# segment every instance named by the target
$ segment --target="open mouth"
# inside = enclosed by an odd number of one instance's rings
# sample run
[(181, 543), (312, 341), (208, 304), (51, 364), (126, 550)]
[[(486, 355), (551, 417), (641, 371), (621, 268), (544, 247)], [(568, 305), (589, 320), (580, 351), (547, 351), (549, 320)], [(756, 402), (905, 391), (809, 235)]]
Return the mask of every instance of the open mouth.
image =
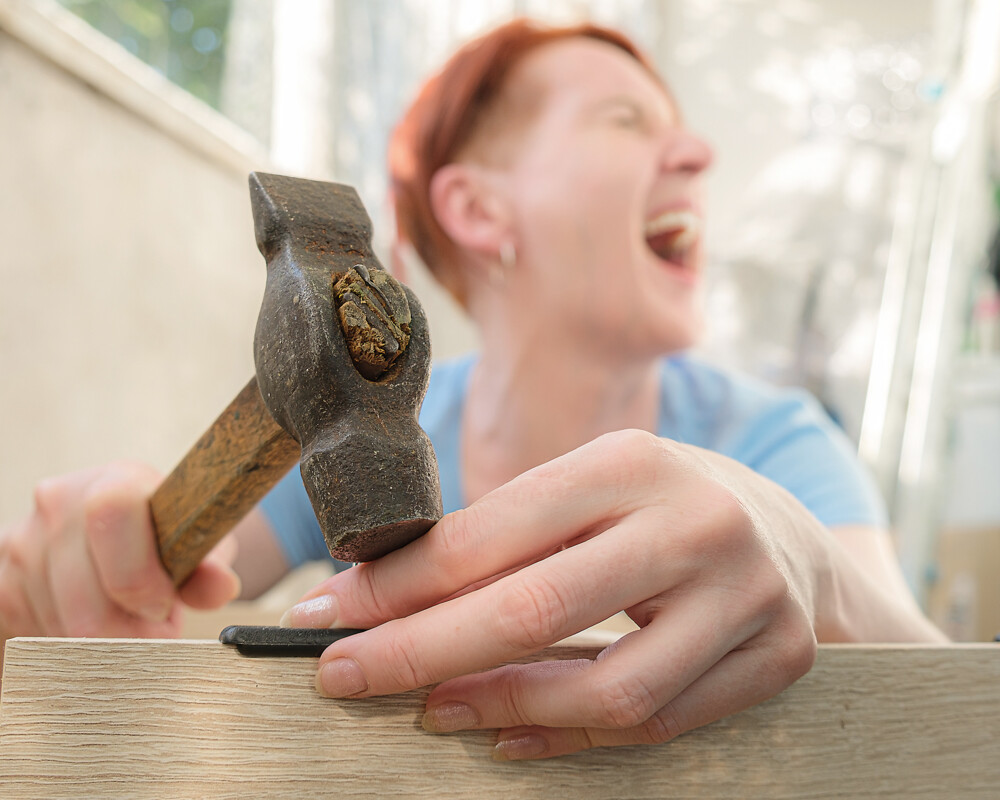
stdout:
[(686, 265), (688, 253), (697, 240), (700, 232), (701, 220), (695, 213), (689, 210), (676, 210), (665, 212), (645, 222), (643, 231), (647, 245), (659, 259), (680, 265)]

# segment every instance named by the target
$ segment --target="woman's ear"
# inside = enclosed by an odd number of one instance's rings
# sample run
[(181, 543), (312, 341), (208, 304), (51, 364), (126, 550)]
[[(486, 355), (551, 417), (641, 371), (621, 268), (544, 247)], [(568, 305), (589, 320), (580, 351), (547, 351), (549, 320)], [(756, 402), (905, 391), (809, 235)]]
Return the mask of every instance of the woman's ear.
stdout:
[(413, 250), (413, 246), (398, 236), (392, 242), (390, 246), (390, 264), (389, 273), (395, 278), (403, 283), (409, 283), (409, 270), (407, 261)]
[(502, 243), (510, 239), (510, 215), (503, 195), (498, 191), (496, 176), (481, 166), (465, 163), (451, 163), (439, 169), (432, 178), (430, 186), (431, 209), (442, 229), (457, 246), (484, 255), (495, 258)]

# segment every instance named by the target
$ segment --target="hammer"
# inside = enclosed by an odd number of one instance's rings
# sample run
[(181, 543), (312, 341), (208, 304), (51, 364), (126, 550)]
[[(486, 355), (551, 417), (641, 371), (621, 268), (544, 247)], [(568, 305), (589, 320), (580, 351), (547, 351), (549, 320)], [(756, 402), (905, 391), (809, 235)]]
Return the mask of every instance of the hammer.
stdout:
[(267, 283), (254, 338), (256, 374), (157, 489), (149, 502), (161, 559), (177, 585), (181, 585), (207, 553), (299, 459), (302, 478), (331, 554), (345, 561), (370, 561), (421, 536), (443, 515), (436, 461), (431, 443), (416, 421), (429, 378), (430, 346), (426, 319), (414, 293), (386, 273), (371, 249), (371, 222), (353, 187), (262, 173), (251, 173), (249, 181), (257, 245), (267, 263)]

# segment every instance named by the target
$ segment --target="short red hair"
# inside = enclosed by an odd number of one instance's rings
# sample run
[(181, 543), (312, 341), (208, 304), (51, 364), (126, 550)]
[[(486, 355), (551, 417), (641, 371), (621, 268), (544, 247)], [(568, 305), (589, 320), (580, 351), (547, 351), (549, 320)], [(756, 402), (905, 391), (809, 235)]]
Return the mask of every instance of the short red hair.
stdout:
[(440, 168), (452, 162), (473, 139), (483, 119), (497, 105), (511, 70), (530, 53), (545, 44), (569, 38), (586, 37), (609, 43), (635, 58), (657, 81), (662, 82), (651, 62), (627, 37), (616, 31), (588, 23), (563, 27), (544, 27), (526, 19), (517, 19), (494, 29), (464, 46), (447, 61), (440, 71), (426, 82), (394, 131), (389, 144), (389, 170), (399, 236), (412, 244), (428, 268), (459, 302), (466, 305), (465, 283), (457, 262), (457, 248), (441, 227), (434, 215), (430, 199), (430, 181)]

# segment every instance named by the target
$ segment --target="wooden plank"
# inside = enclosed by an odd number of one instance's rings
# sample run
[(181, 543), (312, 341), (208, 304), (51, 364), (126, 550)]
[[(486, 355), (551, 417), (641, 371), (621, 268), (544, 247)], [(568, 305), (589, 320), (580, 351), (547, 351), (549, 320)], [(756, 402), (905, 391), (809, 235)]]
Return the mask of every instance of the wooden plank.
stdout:
[[(812, 672), (776, 699), (660, 746), (597, 750), (546, 761), (511, 763), (492, 762), (493, 732), (431, 735), (419, 726), (426, 691), (364, 701), (329, 701), (313, 693), (315, 660), (246, 658), (212, 641), (173, 641), (14, 639), (8, 643), (0, 716), (0, 794), (4, 798), (202, 797), (225, 798), (264, 796), (315, 798), (391, 796), (559, 798), (750, 797), (789, 798), (890, 797), (996, 797), (1000, 783), (1000, 648), (989, 644), (941, 648), (824, 646)], [(565, 646), (547, 651), (553, 657), (592, 657), (599, 648)]]

